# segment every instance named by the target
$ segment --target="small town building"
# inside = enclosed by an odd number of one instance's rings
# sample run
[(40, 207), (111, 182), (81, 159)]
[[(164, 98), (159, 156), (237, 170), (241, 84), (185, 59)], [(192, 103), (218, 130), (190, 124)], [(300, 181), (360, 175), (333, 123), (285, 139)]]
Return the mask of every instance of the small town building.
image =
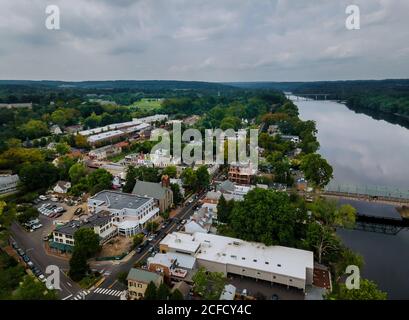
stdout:
[(155, 219), (159, 216), (159, 209), (154, 199), (149, 197), (138, 196), (133, 194), (129, 194), (116, 191), (109, 191), (105, 190), (100, 192), (88, 199), (88, 210), (92, 213), (97, 213), (102, 211), (106, 211), (110, 212), (113, 220), (113, 224), (118, 228), (119, 235), (128, 236), (133, 236), (138, 233), (142, 232), (148, 222)]
[(57, 125), (52, 125), (50, 128), (50, 132), (54, 135), (59, 135), (63, 134), (63, 132), (59, 126)]
[(132, 268), (129, 272), (127, 277), (128, 287), (129, 298), (132, 300), (140, 300), (144, 298), (146, 290), (150, 282), (153, 282), (158, 288), (163, 281), (162, 275), (152, 272), (140, 269)]
[(75, 134), (82, 130), (83, 130), (83, 126), (81, 125), (71, 125), (73, 126), (68, 126), (64, 128), (64, 131), (69, 134)]
[(58, 181), (54, 188), (53, 189), (54, 192), (57, 193), (62, 194), (66, 194), (71, 187), (71, 182), (65, 181)]
[(257, 170), (255, 169), (251, 163), (242, 164), (240, 163), (231, 163), (229, 169), (228, 174), (228, 178), (229, 180), (238, 184), (248, 185), (251, 184), (251, 178), (255, 175), (257, 174)]
[(104, 160), (110, 157), (115, 156), (121, 153), (122, 149), (120, 145), (109, 145), (103, 147), (92, 150), (89, 153), (89, 157), (93, 160), (100, 160), (98, 161)]
[(170, 187), (170, 178), (167, 176), (163, 176), (161, 183), (157, 183), (142, 181), (138, 180), (135, 185), (132, 193), (135, 195), (154, 198), (158, 203), (159, 208), (160, 212), (164, 212), (172, 206), (173, 202), (173, 193)]
[(19, 180), (19, 176), (17, 175), (5, 174), (7, 175), (0, 175), (0, 195), (3, 195), (16, 192), (18, 189)]
[(100, 244), (103, 244), (109, 240), (117, 235), (117, 229), (114, 225), (111, 217), (109, 213), (105, 212), (100, 212), (91, 216), (82, 220), (74, 220), (62, 225), (56, 227), (56, 228), (53, 232), (53, 239), (49, 244), (51, 248), (56, 249), (62, 252), (72, 252), (75, 244), (74, 237), (75, 232), (81, 228), (91, 228), (100, 238)]
[(193, 234), (189, 234), (178, 232), (174, 232), (166, 236), (160, 243), (160, 253), (175, 252), (195, 257), (198, 267), (203, 267), (210, 272), (220, 272), (227, 276), (230, 274), (274, 283), (305, 290), (308, 285), (312, 285), (313, 280), (314, 260), (313, 252), (304, 250), (280, 246), (266, 246), (260, 243), (249, 242), (238, 239), (211, 234), (198, 232)]

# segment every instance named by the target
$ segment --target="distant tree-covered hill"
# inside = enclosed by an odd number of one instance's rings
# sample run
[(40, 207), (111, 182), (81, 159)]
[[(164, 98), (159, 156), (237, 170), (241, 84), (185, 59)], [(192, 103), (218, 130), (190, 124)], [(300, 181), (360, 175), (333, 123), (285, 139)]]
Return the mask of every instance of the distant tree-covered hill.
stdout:
[(340, 100), (345, 101), (348, 106), (352, 109), (366, 109), (377, 112), (381, 112), (409, 118), (409, 79), (390, 79), (388, 80), (362, 80), (340, 81), (299, 82), (264, 82), (242, 83), (228, 83), (229, 85), (236, 86), (240, 88), (263, 89), (274, 89), (284, 91), (289, 91), (299, 95), (312, 93), (317, 94), (324, 93), (329, 94), (331, 99)]

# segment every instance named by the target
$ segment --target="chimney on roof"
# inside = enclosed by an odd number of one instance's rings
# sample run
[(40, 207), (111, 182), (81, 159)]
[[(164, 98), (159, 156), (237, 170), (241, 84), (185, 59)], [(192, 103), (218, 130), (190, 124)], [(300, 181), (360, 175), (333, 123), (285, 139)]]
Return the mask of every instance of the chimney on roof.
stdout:
[(161, 181), (162, 188), (163, 187), (169, 188), (170, 186), (170, 177), (167, 175), (163, 175)]

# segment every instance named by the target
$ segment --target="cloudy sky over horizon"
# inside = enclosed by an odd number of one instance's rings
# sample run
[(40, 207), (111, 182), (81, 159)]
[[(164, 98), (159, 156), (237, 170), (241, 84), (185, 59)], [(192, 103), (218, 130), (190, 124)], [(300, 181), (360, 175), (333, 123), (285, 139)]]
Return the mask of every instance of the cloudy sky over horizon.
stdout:
[[(50, 0), (0, 0), (0, 79), (99, 80), (122, 79), (160, 79), (222, 81), (303, 81), (360, 79), (409, 78), (409, 0), (342, 0), (338, 1), (318, 0)], [(47, 30), (45, 26), (45, 7), (50, 4), (59, 5), (61, 17), (61, 30)], [(351, 4), (359, 5), (361, 12), (361, 30), (350, 31), (345, 28), (346, 7)]]

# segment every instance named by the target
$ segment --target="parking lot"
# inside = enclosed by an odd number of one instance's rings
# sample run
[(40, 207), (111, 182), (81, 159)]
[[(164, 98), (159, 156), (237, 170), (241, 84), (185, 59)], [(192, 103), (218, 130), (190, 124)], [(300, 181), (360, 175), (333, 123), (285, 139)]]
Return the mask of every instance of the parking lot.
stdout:
[(305, 294), (301, 291), (294, 288), (288, 288), (284, 286), (276, 284), (272, 284), (268, 282), (260, 280), (258, 281), (249, 278), (232, 275), (229, 274), (228, 279), (228, 283), (234, 285), (237, 289), (237, 293), (242, 293), (245, 288), (248, 295), (253, 296), (259, 293), (265, 296), (267, 300), (305, 300)]

